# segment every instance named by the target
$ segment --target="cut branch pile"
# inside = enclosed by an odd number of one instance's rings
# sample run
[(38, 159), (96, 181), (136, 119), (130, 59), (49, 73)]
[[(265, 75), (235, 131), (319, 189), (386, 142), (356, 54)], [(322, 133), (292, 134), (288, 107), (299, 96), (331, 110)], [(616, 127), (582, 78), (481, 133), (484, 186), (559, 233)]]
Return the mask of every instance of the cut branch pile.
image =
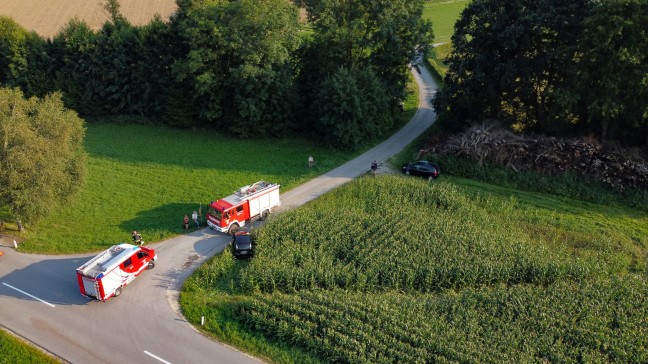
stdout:
[(620, 149), (605, 148), (594, 139), (585, 137), (566, 139), (515, 134), (492, 123), (486, 123), (479, 125), (474, 125), (465, 132), (451, 136), (443, 141), (431, 142), (423, 152), (440, 155), (450, 155), (469, 158), (481, 164), (505, 166), (519, 172), (524, 171), (534, 171), (542, 174), (553, 175), (569, 172), (594, 177), (606, 184), (618, 189), (630, 187), (648, 189), (648, 162), (645, 156)]

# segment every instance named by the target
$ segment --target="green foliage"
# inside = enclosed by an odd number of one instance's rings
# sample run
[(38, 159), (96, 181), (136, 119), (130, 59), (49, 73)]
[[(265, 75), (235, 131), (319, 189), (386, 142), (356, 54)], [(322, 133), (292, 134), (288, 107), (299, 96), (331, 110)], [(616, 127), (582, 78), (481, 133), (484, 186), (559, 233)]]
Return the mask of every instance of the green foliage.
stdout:
[(174, 66), (174, 72), (178, 80), (185, 80), (191, 85), (194, 105), (200, 112), (199, 116), (219, 127), (225, 128), (239, 136), (252, 136), (256, 137), (286, 134), (286, 129), (292, 122), (292, 112), (296, 98), (293, 86), (294, 72), (291, 65), (293, 54), (299, 44), (300, 38), (297, 33), (299, 29), (297, 9), (288, 2), (280, 0), (257, 1), (248, 0), (232, 2), (222, 2), (210, 4), (195, 4), (187, 8), (188, 16), (177, 20), (177, 25), (181, 35), (188, 46), (187, 58), (177, 60)]
[(20, 87), (27, 96), (43, 96), (51, 87), (51, 82), (47, 73), (49, 64), (45, 41), (35, 33), (27, 31), (11, 19), (5, 16), (0, 16), (0, 86), (11, 87)]
[(453, 40), (454, 49), (447, 61), (450, 67), (445, 77), (445, 89), (435, 95), (435, 106), (438, 111), (451, 113), (454, 123), (464, 126), (487, 119), (501, 120), (516, 131), (525, 130), (560, 135), (597, 133), (603, 141), (611, 138), (632, 145), (642, 145), (648, 141), (648, 112), (644, 101), (648, 94), (645, 30), (648, 24), (645, 0), (592, 2), (583, 0), (572, 2), (553, 0), (534, 1), (518, 0), (503, 3), (493, 0), (476, 0), (469, 3), (456, 25)]
[(551, 176), (541, 175), (535, 172), (517, 172), (502, 166), (480, 165), (475, 161), (451, 156), (429, 155), (428, 158), (439, 163), (445, 174), (496, 184), (520, 190), (532, 191), (541, 193), (554, 194), (558, 196), (568, 197), (599, 204), (628, 206), (637, 209), (648, 211), (648, 191), (636, 189), (626, 189), (622, 191), (614, 190), (592, 178), (570, 174)]
[(98, 35), (83, 22), (77, 19), (72, 19), (67, 24), (52, 40), (53, 75), (56, 84), (63, 92), (63, 99), (67, 107), (74, 109), (81, 114), (88, 115), (99, 113), (101, 109), (97, 95), (100, 88), (101, 70), (92, 55), (96, 52)]
[(588, 1), (567, 2), (554, 0), (533, 1), (517, 0), (503, 4), (494, 0), (474, 0), (466, 7), (456, 25), (453, 40), (454, 49), (447, 61), (450, 66), (445, 79), (446, 88), (435, 96), (435, 106), (437, 110), (450, 111), (462, 122), (466, 122), (491, 118), (500, 120), (519, 129), (555, 130), (560, 122), (566, 125), (571, 121), (556, 99), (557, 90), (564, 86), (567, 72), (563, 65), (573, 62), (582, 21), (585, 17)]
[[(257, 231), (258, 255), (241, 274), (240, 285), (245, 291), (271, 293), (277, 290), (288, 293), (309, 289), (327, 289), (340, 288), (365, 291), (399, 290), (405, 292), (432, 292), (498, 283), (525, 283), (548, 284), (561, 279), (584, 279), (590, 276), (628, 269), (605, 261), (602, 257), (575, 258), (557, 247), (550, 250), (521, 228), (519, 220), (513, 218), (516, 211), (515, 203), (481, 196), (470, 196), (445, 183), (433, 184), (394, 177), (385, 177), (377, 180), (362, 180), (319, 199), (307, 207), (283, 214), (270, 225)], [(499, 210), (499, 214), (490, 218), (487, 224), (480, 217), (493, 210)], [(412, 216), (426, 216), (417, 221)]]
[(645, 278), (631, 275), (623, 278), (580, 283), (558, 282), (545, 287), (522, 285), (510, 287), (501, 286), (444, 293), (440, 295), (410, 295), (394, 292), (381, 294), (357, 293), (342, 290), (301, 292), (294, 295), (279, 294), (254, 296), (254, 301), (244, 301), (237, 309), (239, 320), (252, 330), (309, 350), (328, 362), (390, 363), (395, 362), (419, 363), (438, 362), (533, 362), (541, 361), (559, 362), (584, 361), (638, 363), (648, 361), (648, 340), (644, 334), (648, 321), (648, 285)]
[(584, 119), (592, 124), (591, 129), (599, 132), (603, 140), (610, 139), (627, 140), (636, 145), (648, 145), (648, 72), (648, 37), (645, 32), (648, 27), (648, 0), (614, 0), (600, 2), (585, 21), (583, 33), (579, 43), (580, 54), (574, 67), (574, 95), (565, 103), (577, 104)]
[(48, 363), (54, 364), (60, 362), (52, 357), (45, 354), (41, 351), (14, 337), (0, 328), (0, 364), (29, 363), (33, 364)]
[(433, 37), (430, 23), (422, 19), (422, 1), (390, 0), (368, 1), (304, 1), (309, 15), (313, 22), (314, 36), (312, 49), (317, 58), (307, 54), (304, 63), (312, 62), (315, 64), (305, 67), (310, 72), (315, 72), (320, 75), (319, 80), (327, 75), (331, 69), (335, 70), (341, 66), (347, 69), (362, 68), (370, 68), (380, 79), (390, 96), (396, 99), (401, 99), (407, 78), (406, 73), (408, 64), (420, 53), (425, 54)]
[(376, 76), (370, 70), (349, 70), (342, 68), (323, 81), (317, 92), (317, 96), (313, 108), (313, 113), (317, 119), (315, 129), (324, 142), (334, 147), (349, 150), (357, 148), (375, 140), (393, 126), (389, 108), (389, 99)]
[(85, 115), (126, 114), (157, 115), (164, 109), (168, 85), (173, 84), (169, 70), (176, 54), (173, 49), (173, 38), (169, 25), (156, 18), (144, 27), (133, 27), (118, 12), (118, 8), (113, 10), (114, 23), (106, 22), (99, 32), (91, 31), (86, 24), (77, 20), (70, 21), (62, 31), (58, 33), (51, 44), (57, 87), (63, 90), (66, 103)]
[(426, 59), (427, 65), (432, 73), (436, 80), (442, 82), (448, 70), (448, 66), (445, 61), (452, 49), (452, 45), (450, 43), (446, 43), (435, 47), (431, 49)]
[(312, 37), (301, 50), (300, 60), (302, 65), (299, 82), (305, 119), (297, 128), (312, 134), (333, 146), (348, 149), (362, 147), (368, 141), (388, 131), (393, 124), (399, 101), (404, 100), (408, 66), (418, 53), (425, 53), (432, 38), (430, 23), (421, 19), (422, 1), (393, 1), (381, 0), (377, 1), (303, 1), (311, 21), (313, 32)]
[(293, 211), (281, 214), (253, 233), (257, 242), (257, 254), (251, 261), (235, 261), (228, 252), (213, 258), (188, 279), (183, 289), (183, 312), (194, 312), (188, 320), (199, 323), (200, 313), (218, 319), (218, 327), (205, 328), (222, 340), (249, 335), (265, 337), (264, 345), (289, 346), (330, 362), (533, 362), (540, 358), (551, 361), (574, 361), (581, 357), (604, 362), (645, 362), (648, 293), (646, 255), (648, 231), (644, 213), (582, 203), (456, 179), (430, 182), (414, 178), (384, 176), (356, 180)]
[(26, 100), (18, 89), (0, 89), (0, 157), (0, 201), (10, 206), (11, 211), (18, 221), (32, 224), (52, 213), (64, 203), (69, 202), (83, 184), (85, 176), (85, 168), (86, 156), (82, 148), (84, 133), (84, 122), (74, 112), (64, 108), (60, 94), (52, 94), (43, 99), (31, 98)]
[[(328, 1), (319, 4), (309, 33), (301, 32), (297, 6), (284, 0), (206, 1), (196, 0), (178, 1), (178, 10), (167, 23), (156, 17), (146, 26), (132, 26), (120, 12), (119, 1), (108, 0), (104, 7), (110, 18), (99, 31), (92, 30), (83, 22), (73, 19), (50, 41), (25, 31), (9, 18), (0, 20), (0, 53), (0, 83), (20, 87), (26, 95), (41, 95), (60, 90), (66, 105), (86, 117), (141, 115), (160, 124), (183, 127), (208, 126), (241, 137), (259, 138), (293, 135), (314, 135), (321, 117), (309, 115), (320, 94), (320, 85), (344, 67), (354, 73), (360, 88), (369, 92), (362, 104), (374, 102), (381, 107), (370, 113), (360, 110), (355, 112), (366, 114), (361, 129), (370, 129), (371, 136), (388, 131), (396, 117), (399, 102), (405, 97), (408, 64), (418, 52), (425, 53), (431, 39), (430, 24), (421, 19), (421, 1), (354, 1), (347, 6)], [(346, 120), (333, 118), (348, 115), (344, 108), (323, 116), (327, 123), (344, 124), (339, 127), (347, 130)], [(363, 144), (351, 144), (344, 133), (337, 133), (346, 139), (341, 141), (326, 139), (330, 144), (358, 148)]]

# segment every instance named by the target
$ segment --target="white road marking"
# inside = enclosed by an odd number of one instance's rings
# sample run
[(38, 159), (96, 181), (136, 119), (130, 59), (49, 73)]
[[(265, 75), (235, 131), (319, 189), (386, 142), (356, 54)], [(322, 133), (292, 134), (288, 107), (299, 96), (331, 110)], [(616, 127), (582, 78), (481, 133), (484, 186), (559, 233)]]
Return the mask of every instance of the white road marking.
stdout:
[(28, 293), (10, 285), (4, 282), (2, 284), (6, 286), (24, 294), (30, 297), (48, 305), (49, 306), (54, 307), (56, 306), (39, 298)]
[(151, 353), (147, 351), (144, 351), (144, 353), (166, 364), (171, 364), (171, 363)]

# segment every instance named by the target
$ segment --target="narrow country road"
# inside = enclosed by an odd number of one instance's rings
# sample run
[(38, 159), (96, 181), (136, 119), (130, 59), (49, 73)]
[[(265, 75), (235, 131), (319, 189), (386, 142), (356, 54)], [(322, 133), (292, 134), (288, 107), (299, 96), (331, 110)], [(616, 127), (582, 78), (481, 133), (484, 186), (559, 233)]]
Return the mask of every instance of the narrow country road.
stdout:
[[(35, 344), (66, 362), (80, 363), (259, 363), (257, 359), (205, 337), (193, 328), (178, 311), (178, 295), (182, 282), (206, 259), (222, 251), (228, 242), (227, 235), (206, 229), (151, 245), (157, 250), (159, 258), (154, 269), (145, 272), (125, 289), (121, 296), (104, 302), (89, 301), (80, 295), (74, 270), (95, 254), (66, 256), (29, 255), (16, 252), (13, 246), (0, 246), (0, 295), (0, 326)], [(292, 209), (368, 171), (372, 160), (383, 161), (398, 152), (417, 137), (433, 123), (436, 116), (429, 103), (437, 87), (428, 70), (421, 66), (421, 73), (413, 72), (420, 91), (419, 110), (407, 125), (387, 140), (351, 161), (282, 195), (282, 210)]]

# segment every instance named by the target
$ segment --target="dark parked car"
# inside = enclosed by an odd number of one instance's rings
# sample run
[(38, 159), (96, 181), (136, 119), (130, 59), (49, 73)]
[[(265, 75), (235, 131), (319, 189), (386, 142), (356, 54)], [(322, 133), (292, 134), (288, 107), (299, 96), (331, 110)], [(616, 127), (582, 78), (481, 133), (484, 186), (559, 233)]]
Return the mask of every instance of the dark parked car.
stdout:
[(410, 162), (402, 168), (403, 172), (408, 175), (420, 176), (430, 178), (437, 178), (440, 173), (440, 169), (438, 165), (434, 163), (423, 160), (419, 160), (421, 161)]
[(242, 231), (238, 231), (232, 238), (230, 246), (232, 253), (235, 258), (243, 258), (252, 257), (254, 253), (254, 244), (252, 239), (248, 232)]

